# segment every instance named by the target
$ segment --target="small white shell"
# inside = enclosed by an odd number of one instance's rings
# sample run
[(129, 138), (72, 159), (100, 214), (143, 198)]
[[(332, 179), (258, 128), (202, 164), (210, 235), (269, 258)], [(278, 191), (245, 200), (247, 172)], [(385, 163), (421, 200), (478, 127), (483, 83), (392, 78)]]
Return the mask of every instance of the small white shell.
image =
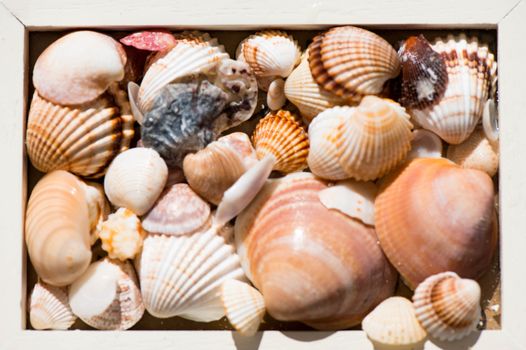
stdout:
[(243, 336), (253, 336), (257, 331), (265, 313), (265, 306), (263, 297), (259, 291), (248, 284), (237, 280), (229, 280), (223, 283), (221, 293), (221, 297), (227, 318), (235, 329)]
[(285, 83), (283, 79), (279, 78), (272, 81), (269, 86), (267, 94), (267, 106), (272, 110), (279, 110), (286, 102), (286, 97), (284, 91), (284, 87)]
[(498, 142), (499, 138), (498, 113), (497, 108), (493, 99), (489, 99), (486, 103), (484, 108), (482, 121), (483, 127), (486, 137), (492, 144), (496, 144)]
[(120, 208), (113, 214), (109, 215), (108, 219), (103, 224), (99, 235), (102, 243), (102, 249), (108, 252), (108, 256), (113, 259), (117, 259), (124, 261), (127, 259), (133, 259), (142, 247), (144, 233), (140, 221), (132, 211), (126, 208)]
[(72, 312), (68, 302), (67, 289), (53, 286), (40, 281), (34, 287), (29, 300), (29, 310), (30, 322), (32, 327), (39, 330), (46, 329), (66, 330), (75, 322), (76, 317)]
[(418, 129), (413, 131), (413, 138), (411, 142), (411, 149), (406, 159), (408, 160), (418, 158), (438, 158), (442, 157), (442, 141), (437, 135), (430, 131), (423, 129)]

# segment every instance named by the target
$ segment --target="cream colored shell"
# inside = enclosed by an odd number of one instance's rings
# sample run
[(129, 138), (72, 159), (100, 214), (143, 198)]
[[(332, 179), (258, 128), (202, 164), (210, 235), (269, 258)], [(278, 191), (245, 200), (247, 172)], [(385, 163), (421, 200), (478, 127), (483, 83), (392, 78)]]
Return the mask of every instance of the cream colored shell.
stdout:
[(272, 110), (278, 110), (284, 106), (286, 102), (286, 98), (284, 90), (285, 82), (282, 78), (277, 78), (270, 83), (267, 94), (267, 106)]
[(102, 244), (102, 249), (106, 251), (111, 259), (117, 259), (123, 261), (127, 259), (132, 259), (141, 251), (143, 240), (145, 234), (142, 228), (140, 220), (131, 210), (124, 208), (120, 208), (114, 213), (109, 215), (108, 219), (102, 224), (100, 235), (99, 234)]
[(55, 287), (41, 281), (36, 283), (31, 293), (29, 301), (29, 319), (32, 327), (39, 330), (46, 329), (65, 330), (72, 326), (76, 319), (69, 305), (67, 288)]

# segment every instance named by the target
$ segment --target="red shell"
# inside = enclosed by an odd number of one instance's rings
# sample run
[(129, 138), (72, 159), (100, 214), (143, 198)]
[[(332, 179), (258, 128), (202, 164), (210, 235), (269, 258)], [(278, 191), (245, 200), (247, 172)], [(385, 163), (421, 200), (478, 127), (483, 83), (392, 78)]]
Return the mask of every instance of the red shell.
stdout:
[(147, 31), (137, 32), (120, 39), (120, 42), (125, 45), (134, 47), (141, 50), (154, 51), (163, 51), (168, 50), (172, 48), (176, 45), (176, 40), (173, 34), (167, 31)]

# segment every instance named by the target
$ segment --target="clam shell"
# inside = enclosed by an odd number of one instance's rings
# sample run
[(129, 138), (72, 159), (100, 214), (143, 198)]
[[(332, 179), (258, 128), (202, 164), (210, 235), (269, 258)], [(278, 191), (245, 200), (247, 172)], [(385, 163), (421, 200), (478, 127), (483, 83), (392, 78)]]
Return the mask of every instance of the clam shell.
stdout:
[(443, 150), (442, 141), (436, 134), (427, 130), (423, 129), (418, 129), (413, 131), (413, 138), (411, 142), (411, 149), (407, 156), (407, 160), (418, 158), (441, 158)]
[(140, 220), (131, 210), (124, 208), (120, 208), (113, 214), (109, 215), (108, 219), (103, 224), (99, 235), (102, 243), (102, 249), (106, 251), (111, 259), (118, 259), (122, 261), (129, 259), (133, 259), (140, 251), (142, 247), (143, 237), (145, 234), (142, 228)]
[(33, 74), (33, 83), (39, 95), (54, 104), (65, 105), (74, 105), (83, 104), (94, 100), (105, 92), (112, 83), (120, 81), (124, 76), (124, 67), (126, 63), (126, 54), (121, 45), (109, 36), (91, 31), (78, 31), (63, 36), (52, 44), (40, 55), (35, 64)]
[(309, 173), (295, 173), (279, 179), (268, 181), (256, 198), (237, 218), (235, 228), (235, 239), (238, 253), (246, 274), (263, 295), (267, 311), (278, 320), (298, 320), (320, 329), (342, 329), (358, 324), (367, 313), (381, 301), (393, 293), (397, 276), (380, 249), (373, 229), (336, 211), (327, 209), (319, 200), (319, 193), (327, 188), (326, 184)]
[(221, 200), (225, 191), (237, 181), (241, 175), (257, 162), (257, 158), (256, 153), (247, 135), (241, 132), (237, 132), (222, 137), (208, 145), (206, 148), (194, 154), (190, 154), (186, 156), (183, 162), (183, 169), (187, 180), (192, 189), (203, 198), (212, 203), (217, 205)]
[(56, 286), (66, 286), (79, 277), (87, 268), (91, 260), (90, 237), (90, 219), (84, 183), (75, 176), (65, 171), (59, 171), (50, 172), (38, 182), (31, 193), (26, 211), (25, 238), (30, 259), (38, 275), (43, 281)]
[(468, 279), (462, 279), (456, 274), (452, 272), (444, 272), (429, 277), (417, 287), (413, 296), (413, 301), (416, 313), (416, 317), (431, 336), (440, 340), (447, 340), (451, 341), (463, 338), (476, 329), (481, 316), (480, 299), (481, 295), (481, 291), (480, 287), (476, 281)]
[(269, 86), (267, 94), (267, 106), (272, 110), (278, 110), (284, 106), (286, 102), (286, 98), (284, 90), (285, 82), (283, 79), (279, 78), (272, 81)]
[(118, 155), (112, 162), (108, 168), (104, 181), (104, 187), (107, 197), (113, 205), (129, 209), (138, 215), (143, 215), (151, 208), (161, 193), (167, 181), (168, 171), (167, 165), (155, 150), (148, 148), (132, 148)]
[(55, 104), (44, 99), (35, 90), (29, 113), (26, 136), (26, 142), (28, 155), (33, 165), (42, 172), (47, 172), (58, 169), (70, 171), (81, 176), (95, 178), (103, 176), (108, 165), (117, 154), (127, 149), (134, 134), (133, 123), (133, 118), (129, 112), (129, 106), (124, 92), (119, 91), (115, 86), (110, 89), (117, 104), (112, 104), (112, 96), (104, 95), (93, 101), (84, 105), (72, 106), (67, 107)]
[(382, 248), (386, 255), (399, 272), (408, 286), (413, 289), (426, 278), (434, 274), (445, 271), (453, 271), (466, 278), (478, 278), (489, 268), (497, 245), (498, 238), (492, 224), (494, 212), (494, 191), (492, 179), (486, 174), (478, 170), (464, 169), (446, 159), (424, 158), (413, 160), (390, 178), (385, 184), (375, 201), (375, 218), (377, 234)]
[(259, 159), (263, 159), (266, 155), (271, 155), (275, 157), (275, 164), (273, 169), (284, 173), (288, 173), (301, 170), (307, 167), (307, 158), (309, 150), (309, 142), (308, 135), (296, 116), (287, 110), (281, 110), (267, 114), (263, 119), (261, 119), (258, 123), (252, 137), (253, 142)]
[(221, 290), (221, 299), (225, 309), (225, 313), (229, 321), (236, 330), (243, 336), (253, 336), (257, 331), (265, 313), (265, 306), (263, 296), (254, 288), (248, 284), (237, 280), (228, 280), (223, 283)]
[(373, 343), (378, 346), (382, 346), (403, 347), (407, 349), (412, 349), (424, 343), (427, 336), (427, 332), (422, 327), (416, 317), (415, 309), (411, 301), (402, 297), (395, 296), (387, 299), (381, 303), (369, 314), (364, 319), (362, 323), (362, 328)]
[(313, 77), (318, 84), (325, 89), (339, 96), (346, 98), (356, 98), (361, 95), (380, 94), (386, 81), (397, 76), (400, 70), (400, 63), (396, 52), (389, 43), (379, 36), (366, 30), (351, 26), (333, 28), (315, 37), (309, 47), (309, 65)]
[(308, 165), (313, 173), (323, 178), (334, 180), (349, 178), (366, 181), (375, 179), (385, 174), (405, 158), (410, 149), (412, 123), (409, 122), (409, 116), (402, 107), (393, 101), (372, 96), (365, 96), (358, 107), (334, 107), (321, 113), (309, 126), (309, 133), (310, 149), (308, 159)]
[(77, 317), (72, 312), (68, 300), (67, 288), (54, 287), (43, 282), (38, 282), (32, 290), (29, 302), (29, 317), (31, 325), (34, 329), (42, 330), (44, 329), (65, 330), (72, 326)]

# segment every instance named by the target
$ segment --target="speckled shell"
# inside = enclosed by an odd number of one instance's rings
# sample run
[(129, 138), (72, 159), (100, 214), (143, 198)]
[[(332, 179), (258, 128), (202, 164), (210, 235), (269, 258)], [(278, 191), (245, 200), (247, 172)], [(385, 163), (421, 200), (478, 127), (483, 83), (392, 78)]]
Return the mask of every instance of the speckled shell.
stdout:
[(493, 95), (496, 85), (496, 72), (497, 66), (493, 54), (489, 52), (488, 47), (478, 43), (476, 38), (468, 39), (462, 35), (456, 38), (451, 36), (445, 40), (437, 39), (433, 45), (433, 49), (440, 54), (446, 63), (449, 82), (443, 97), (434, 105), (423, 109), (412, 108), (411, 114), (421, 126), (434, 132), (447, 142), (451, 144), (459, 144), (468, 138), (481, 118), (485, 104), (489, 96)]
[(275, 112), (271, 112), (259, 121), (253, 134), (252, 138), (259, 160), (270, 154), (275, 157), (275, 165), (272, 169), (285, 173), (303, 170), (307, 167), (307, 158), (309, 150), (309, 141), (308, 136), (298, 117), (286, 110), (280, 110)]
[(257, 156), (248, 136), (240, 132), (236, 132), (219, 138), (218, 140), (210, 144), (204, 149), (194, 154), (190, 154), (185, 157), (183, 164), (184, 173), (189, 184), (193, 190), (206, 200), (217, 205), (221, 200), (225, 191), (244, 173), (257, 162)]
[(319, 200), (319, 192), (327, 188), (326, 184), (309, 173), (295, 173), (279, 179), (268, 181), (256, 198), (237, 218), (235, 228), (236, 246), (245, 272), (264, 297), (267, 310), (274, 318), (285, 321), (298, 320), (320, 329), (343, 329), (358, 324), (367, 313), (381, 301), (392, 294), (396, 280), (396, 274), (381, 251), (373, 229), (336, 211), (325, 208)]
[(480, 287), (476, 281), (468, 279), (462, 279), (456, 274), (452, 272), (445, 272), (429, 277), (418, 286), (413, 296), (413, 301), (416, 313), (416, 316), (424, 328), (428, 331), (431, 336), (440, 340), (447, 340), (451, 341), (463, 338), (476, 329), (476, 327), (481, 317), (480, 299), (481, 295), (481, 291)]
[(421, 158), (412, 161), (397, 173), (391, 175), (391, 179), (387, 180), (375, 202), (376, 228), (381, 247), (393, 265), (397, 268), (407, 285), (413, 289), (426, 278), (439, 272), (452, 271), (466, 278), (478, 278), (489, 268), (497, 245), (498, 237), (492, 223), (494, 215), (494, 190), (491, 178), (486, 174), (478, 170), (464, 169), (444, 158)]
[(333, 28), (315, 37), (309, 48), (309, 64), (312, 75), (317, 83), (325, 89), (339, 96), (347, 98), (355, 98), (361, 95), (380, 94), (386, 81), (397, 76), (400, 70), (400, 64), (397, 53), (389, 43), (379, 36), (366, 30), (351, 26)]
[(321, 113), (309, 126), (309, 133), (310, 149), (308, 159), (308, 165), (313, 173), (323, 178), (334, 180), (338, 180), (352, 177), (357, 180), (373, 180), (385, 174), (396, 166), (406, 156), (410, 149), (412, 125), (409, 120), (409, 116), (402, 107), (393, 101), (372, 96), (365, 96), (358, 107), (334, 107)]
[(26, 142), (28, 155), (33, 165), (42, 172), (47, 172), (58, 169), (70, 171), (81, 176), (95, 178), (103, 176), (108, 165), (117, 154), (127, 149), (134, 134), (133, 125), (134, 121), (124, 92), (113, 86), (110, 90), (114, 96), (104, 95), (89, 104), (66, 107), (52, 103), (42, 98), (35, 90), (29, 113), (26, 136)]
[(43, 282), (38, 282), (33, 289), (29, 301), (29, 319), (32, 327), (39, 330), (46, 329), (65, 330), (72, 326), (77, 317), (72, 312), (68, 300), (67, 288), (54, 287)]

